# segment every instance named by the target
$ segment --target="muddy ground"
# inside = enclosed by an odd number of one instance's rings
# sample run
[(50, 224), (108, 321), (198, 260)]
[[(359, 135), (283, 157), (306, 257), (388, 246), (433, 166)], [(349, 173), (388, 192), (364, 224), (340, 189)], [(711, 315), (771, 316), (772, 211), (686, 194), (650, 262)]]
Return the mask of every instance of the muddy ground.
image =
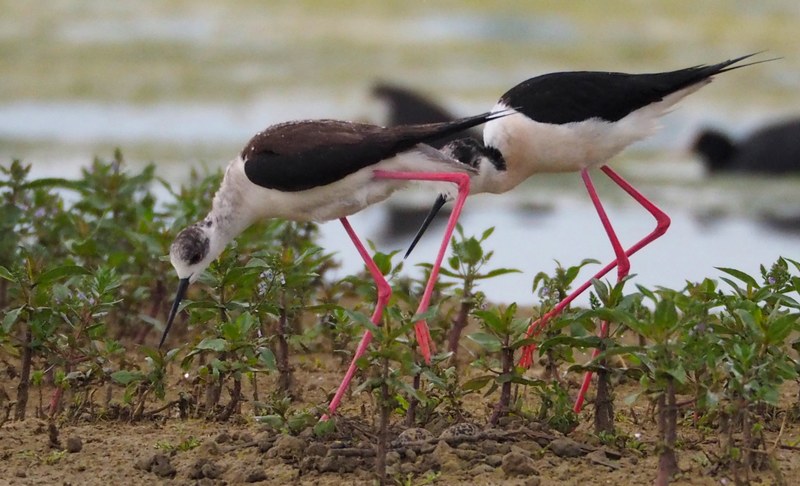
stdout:
[[(0, 428), (0, 484), (23, 485), (105, 485), (117, 480), (127, 485), (169, 484), (372, 485), (374, 425), (369, 395), (349, 396), (341, 410), (336, 434), (323, 440), (314, 437), (310, 429), (296, 437), (281, 434), (252, 418), (252, 408), (245, 402), (241, 415), (225, 423), (194, 419), (183, 420), (166, 411), (138, 424), (120, 420), (92, 420), (87, 412), (75, 422), (50, 424), (46, 419), (8, 420)], [(603, 445), (591, 432), (591, 402), (581, 416), (581, 425), (567, 437), (532, 422), (510, 417), (494, 430), (484, 427), (493, 398), (472, 394), (465, 405), (473, 427), (433, 422), (426, 431), (403, 432), (401, 418), (396, 416), (391, 429), (392, 447), (387, 459), (390, 476), (397, 484), (488, 485), (533, 485), (652, 484), (656, 476), (655, 423), (644, 402), (631, 409), (622, 402), (634, 385), (622, 385), (616, 393), (618, 431), (641, 444)], [(682, 472), (673, 484), (710, 485), (734, 484), (731, 472), (716, 467), (717, 431), (692, 428), (688, 412), (679, 429), (679, 464)], [(789, 484), (800, 475), (799, 424), (778, 419), (767, 430), (768, 447), (773, 447), (780, 471)], [(296, 372), (301, 407), (322, 404), (341, 378), (338, 367), (323, 365), (321, 370), (300, 364)], [(754, 484), (776, 484), (775, 473), (765, 469), (750, 476)], [(31, 403), (29, 416), (35, 416), (37, 404)], [(6, 392), (14, 390), (6, 383)]]

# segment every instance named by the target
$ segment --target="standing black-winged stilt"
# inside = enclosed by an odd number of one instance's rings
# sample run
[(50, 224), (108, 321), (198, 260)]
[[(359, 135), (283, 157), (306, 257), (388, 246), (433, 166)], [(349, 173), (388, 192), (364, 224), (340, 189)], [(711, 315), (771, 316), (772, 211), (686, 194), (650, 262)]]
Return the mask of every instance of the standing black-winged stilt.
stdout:
[[(469, 139), (454, 141), (441, 149), (444, 153), (478, 169), (478, 174), (472, 177), (471, 193), (502, 193), (510, 190), (535, 173), (579, 171), (613, 248), (616, 258), (540, 318), (530, 324), (527, 335), (532, 336), (538, 333), (546, 323), (589, 287), (592, 279), (601, 277), (616, 266), (619, 280), (629, 274), (630, 256), (665, 233), (670, 223), (669, 217), (604, 163), (632, 143), (647, 137), (658, 128), (658, 119), (680, 100), (709, 83), (714, 75), (756, 63), (733, 65), (755, 54), (751, 54), (709, 66), (702, 65), (664, 73), (632, 74), (609, 72), (562, 72), (543, 75), (526, 80), (504, 94), (493, 110), (518, 112), (522, 115), (491, 121), (484, 126), (484, 143)], [(628, 249), (623, 249), (601, 203), (588, 171), (595, 165), (654, 216), (656, 228)], [(410, 251), (440, 207), (446, 202), (448, 196), (440, 196), (410, 247)], [(530, 367), (535, 346), (531, 345), (523, 349), (520, 365)], [(587, 374), (575, 407), (579, 411), (592, 374)], [(607, 332), (607, 323), (603, 323), (600, 330), (603, 337)]]
[[(412, 181), (437, 181), (446, 184), (446, 192), (457, 186), (456, 205), (421, 300), (418, 314), (426, 310), (449, 239), (469, 190), (469, 172), (474, 170), (424, 144), (511, 113), (510, 111), (488, 113), (443, 123), (386, 128), (373, 125), (330, 120), (300, 121), (274, 125), (255, 135), (227, 168), (221, 185), (214, 197), (211, 211), (204, 219), (182, 230), (170, 247), (170, 259), (181, 281), (159, 347), (163, 344), (187, 289), (222, 251), (229, 242), (257, 220), (272, 217), (300, 221), (325, 221), (338, 218), (365, 262), (378, 288), (378, 299), (371, 321), (378, 325), (390, 295), (390, 287), (351, 227), (346, 217), (385, 199)], [(354, 373), (356, 360), (364, 353), (372, 335), (366, 332), (344, 379), (329, 407), (330, 414), (334, 412)], [(430, 360), (430, 340), (426, 322), (418, 322), (415, 330), (423, 356)]]

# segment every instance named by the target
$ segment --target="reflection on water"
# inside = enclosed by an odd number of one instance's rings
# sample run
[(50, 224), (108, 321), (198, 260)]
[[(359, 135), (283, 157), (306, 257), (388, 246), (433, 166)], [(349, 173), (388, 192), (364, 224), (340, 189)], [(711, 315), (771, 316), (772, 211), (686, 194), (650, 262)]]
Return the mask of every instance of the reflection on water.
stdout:
[[(507, 275), (479, 283), (479, 288), (495, 301), (531, 304), (538, 300), (531, 292), (532, 278), (540, 271), (553, 272), (556, 260), (565, 266), (575, 265), (585, 258), (595, 258), (603, 265), (589, 265), (581, 274), (581, 278), (587, 279), (614, 257), (611, 247), (594, 210), (589, 204), (565, 201), (555, 206), (553, 211), (536, 211), (532, 213), (510, 209), (502, 203), (486, 201), (492, 196), (470, 197), (460, 221), (467, 235), (478, 235), (491, 225), (496, 228), (486, 245), (487, 249), (496, 251), (490, 263), (492, 268), (506, 267), (519, 269), (523, 273)], [(680, 288), (688, 281), (698, 281), (708, 277), (716, 278), (721, 274), (713, 267), (734, 267), (758, 276), (761, 263), (768, 266), (780, 256), (797, 258), (800, 248), (800, 234), (774, 232), (749, 219), (739, 216), (727, 216), (716, 224), (707, 224), (685, 209), (671, 209), (672, 224), (667, 234), (631, 257), (631, 273), (637, 275), (632, 282), (650, 287), (659, 286)], [(653, 229), (653, 221), (647, 213), (632, 206), (607, 208), (622, 244), (628, 247)], [(361, 237), (372, 239), (383, 252), (406, 248), (411, 236), (387, 240), (381, 239), (386, 208), (376, 207), (350, 218)], [(322, 226), (322, 244), (328, 249), (336, 249), (343, 263), (342, 274), (363, 269), (361, 261), (338, 223), (332, 222)], [(433, 261), (444, 226), (429, 231), (409, 258), (408, 268), (416, 263)], [(589, 300), (585, 294), (577, 301), (585, 304)], [(612, 272), (606, 278), (612, 280), (616, 275)]]

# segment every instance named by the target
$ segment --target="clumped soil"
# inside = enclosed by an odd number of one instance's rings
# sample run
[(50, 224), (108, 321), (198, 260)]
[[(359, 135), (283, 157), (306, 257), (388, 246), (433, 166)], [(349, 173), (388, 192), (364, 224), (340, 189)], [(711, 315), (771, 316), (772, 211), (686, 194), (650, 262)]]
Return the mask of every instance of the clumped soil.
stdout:
[[(337, 431), (324, 439), (315, 438), (310, 428), (296, 436), (281, 433), (253, 419), (246, 402), (240, 414), (225, 422), (177, 418), (177, 413), (165, 412), (138, 423), (93, 418), (86, 412), (76, 421), (61, 423), (34, 418), (5, 422), (0, 429), (0, 484), (37, 485), (45, 484), (105, 485), (117, 480), (127, 485), (173, 484), (374, 485), (373, 471), (376, 422), (369, 411), (375, 409), (368, 394), (348, 397), (337, 418)], [(617, 427), (619, 433), (639, 443), (603, 445), (591, 432), (591, 400), (581, 417), (581, 424), (567, 436), (520, 417), (505, 417), (495, 429), (485, 426), (495, 396), (465, 401), (469, 422), (455, 425), (436, 419), (424, 429), (406, 429), (401, 416), (393, 416), (387, 464), (391, 484), (496, 485), (522, 485), (653, 484), (658, 458), (655, 450), (656, 422), (645, 402), (633, 409), (622, 402), (634, 385), (621, 385), (616, 392)], [(679, 428), (679, 475), (672, 484), (703, 485), (734, 484), (730, 471), (717, 468), (718, 433), (691, 426), (691, 414), (687, 411)], [(800, 427), (788, 420), (779, 420), (766, 434), (769, 447), (780, 436), (780, 445), (775, 448), (778, 466), (790, 485), (800, 473), (800, 448), (790, 446), (800, 437)], [(340, 378), (337, 368), (312, 370), (299, 368), (296, 374), (300, 408), (324, 404), (327, 392), (335, 388)], [(765, 469), (750, 476), (754, 484), (774, 484), (775, 473)]]

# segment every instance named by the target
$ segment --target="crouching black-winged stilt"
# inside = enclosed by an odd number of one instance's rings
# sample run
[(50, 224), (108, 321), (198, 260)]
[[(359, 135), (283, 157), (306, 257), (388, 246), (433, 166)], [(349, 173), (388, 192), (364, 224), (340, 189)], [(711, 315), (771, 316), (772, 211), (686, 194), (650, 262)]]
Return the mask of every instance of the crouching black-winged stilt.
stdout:
[[(522, 115), (490, 121), (484, 127), (484, 144), (471, 138), (453, 141), (442, 149), (444, 153), (476, 168), (479, 174), (472, 176), (471, 193), (502, 193), (510, 190), (535, 173), (579, 171), (617, 257), (536, 321), (532, 322), (527, 332), (528, 336), (536, 335), (551, 318), (558, 314), (591, 285), (592, 279), (601, 277), (616, 266), (619, 280), (628, 275), (630, 267), (629, 257), (665, 233), (670, 223), (669, 217), (605, 164), (610, 159), (632, 143), (647, 137), (658, 128), (658, 119), (680, 100), (709, 83), (714, 75), (756, 63), (734, 65), (755, 54), (751, 54), (709, 66), (703, 65), (663, 73), (633, 74), (610, 72), (559, 72), (531, 78), (517, 85), (502, 96), (492, 111), (513, 111)], [(589, 170), (596, 166), (647, 210), (656, 220), (656, 228), (628, 249), (623, 249), (606, 214), (591, 180)], [(449, 197), (441, 194), (410, 248), (409, 253), (432, 218)], [(529, 368), (535, 348), (532, 344), (524, 349), (519, 364)], [(580, 409), (591, 375), (587, 374), (575, 410)], [(607, 323), (602, 323), (601, 330), (603, 337), (607, 332)]]
[[(299, 121), (274, 125), (255, 135), (227, 168), (221, 185), (214, 197), (211, 211), (204, 219), (182, 230), (170, 247), (170, 258), (180, 280), (176, 297), (159, 345), (163, 345), (187, 289), (222, 251), (229, 242), (258, 219), (279, 218), (300, 221), (326, 221), (338, 218), (363, 259), (377, 286), (378, 299), (371, 321), (378, 325), (390, 295), (390, 287), (351, 227), (346, 217), (385, 199), (412, 181), (436, 181), (446, 184), (448, 192), (457, 186), (456, 204), (438, 255), (421, 299), (418, 315), (426, 310), (449, 239), (469, 190), (469, 172), (474, 170), (424, 144), (511, 113), (509, 111), (496, 111), (449, 122), (386, 128), (373, 125), (331, 120)], [(329, 412), (334, 413), (354, 373), (356, 360), (364, 353), (372, 335), (367, 330), (357, 349), (352, 363), (329, 407)], [(415, 329), (423, 357), (430, 360), (430, 339), (426, 323), (418, 322)]]

